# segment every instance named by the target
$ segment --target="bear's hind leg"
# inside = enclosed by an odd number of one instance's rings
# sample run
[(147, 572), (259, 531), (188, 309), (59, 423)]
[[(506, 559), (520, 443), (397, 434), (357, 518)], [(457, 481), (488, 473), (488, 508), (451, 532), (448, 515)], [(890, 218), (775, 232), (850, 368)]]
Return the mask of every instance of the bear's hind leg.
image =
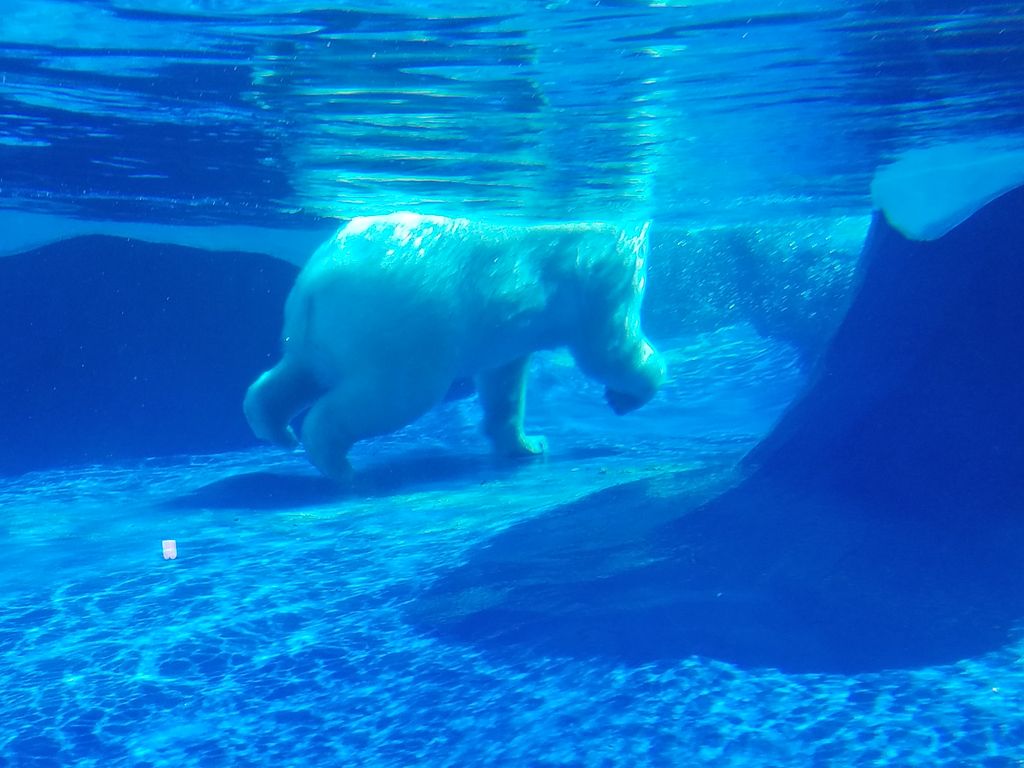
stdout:
[(448, 381), (428, 382), (421, 378), (411, 385), (384, 387), (367, 376), (366, 380), (348, 379), (323, 395), (308, 412), (302, 424), (302, 441), (310, 461), (325, 475), (335, 480), (346, 481), (351, 478), (352, 470), (346, 454), (357, 441), (392, 432), (410, 424), (443, 399)]
[(480, 402), (484, 413), (483, 432), (490, 440), (496, 452), (511, 456), (543, 454), (547, 448), (546, 439), (542, 436), (528, 436), (523, 432), (526, 375), (529, 356), (524, 356), (505, 365), (478, 374), (477, 381)]
[(291, 420), (317, 396), (321, 390), (313, 375), (299, 365), (284, 359), (273, 368), (265, 372), (249, 387), (244, 402), (243, 409), (248, 422), (254, 434), (261, 439), (283, 447), (296, 447), (297, 439), (290, 425)]

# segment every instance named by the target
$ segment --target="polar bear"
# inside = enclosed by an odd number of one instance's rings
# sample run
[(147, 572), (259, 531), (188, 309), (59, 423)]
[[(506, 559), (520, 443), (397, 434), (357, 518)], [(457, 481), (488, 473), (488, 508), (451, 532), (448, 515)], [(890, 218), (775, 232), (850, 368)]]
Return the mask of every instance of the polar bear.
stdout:
[(252, 430), (260, 438), (285, 447), (298, 444), (289, 422), (308, 407), (301, 429), (301, 440), (312, 463), (329, 478), (346, 479), (351, 471), (346, 455), (355, 442), (402, 428), (442, 401), (453, 382), (474, 376), (483, 412), (483, 431), (499, 454), (532, 455), (545, 451), (545, 438), (523, 434), (524, 383), (530, 353), (566, 346), (583, 372), (606, 386), (606, 400), (617, 414), (629, 412), (652, 398), (665, 378), (665, 362), (641, 331), (640, 314), (646, 279), (647, 224), (631, 232), (611, 225), (592, 223), (508, 226), (411, 213), (354, 218), (316, 251), (297, 279), (285, 305), (282, 360), (250, 386), (243, 407)]

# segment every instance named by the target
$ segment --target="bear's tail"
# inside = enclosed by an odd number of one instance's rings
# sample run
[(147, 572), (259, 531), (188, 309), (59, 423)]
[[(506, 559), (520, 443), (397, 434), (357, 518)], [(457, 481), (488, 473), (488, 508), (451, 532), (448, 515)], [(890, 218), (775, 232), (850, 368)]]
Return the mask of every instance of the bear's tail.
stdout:
[(313, 375), (298, 365), (285, 358), (273, 368), (265, 372), (249, 387), (244, 402), (244, 413), (253, 432), (258, 438), (283, 447), (295, 447), (299, 443), (289, 423), (319, 395), (321, 389)]

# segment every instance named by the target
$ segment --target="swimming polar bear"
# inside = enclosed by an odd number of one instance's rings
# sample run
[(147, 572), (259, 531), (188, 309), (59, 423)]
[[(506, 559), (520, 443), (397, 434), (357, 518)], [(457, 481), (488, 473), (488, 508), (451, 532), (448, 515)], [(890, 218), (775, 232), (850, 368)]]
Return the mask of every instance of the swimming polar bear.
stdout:
[(666, 376), (665, 362), (641, 330), (640, 313), (646, 278), (647, 224), (632, 231), (600, 223), (507, 226), (410, 213), (354, 218), (316, 251), (297, 279), (285, 305), (282, 360), (250, 386), (243, 407), (249, 423), (257, 437), (285, 447), (298, 444), (290, 422), (307, 407), (300, 435), (310, 461), (327, 476), (344, 480), (351, 472), (346, 455), (355, 442), (405, 427), (441, 401), (454, 381), (474, 376), (483, 412), (483, 430), (499, 454), (532, 455), (546, 450), (545, 438), (523, 434), (524, 388), (529, 354), (539, 350), (567, 347), (583, 372), (606, 386), (606, 400), (617, 414), (630, 411), (651, 400)]

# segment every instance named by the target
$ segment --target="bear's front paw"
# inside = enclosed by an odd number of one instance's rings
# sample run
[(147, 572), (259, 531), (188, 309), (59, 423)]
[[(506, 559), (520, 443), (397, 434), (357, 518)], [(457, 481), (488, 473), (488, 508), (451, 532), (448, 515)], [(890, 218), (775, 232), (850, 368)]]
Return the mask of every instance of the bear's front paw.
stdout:
[(548, 449), (548, 438), (543, 435), (528, 435), (523, 433), (521, 424), (485, 422), (483, 424), (483, 432), (490, 440), (490, 444), (494, 445), (496, 455), (501, 456), (535, 456), (546, 453)]
[(544, 454), (547, 450), (547, 438), (539, 435), (529, 436), (519, 432), (502, 435), (491, 433), (491, 438), (496, 454), (512, 457), (520, 457)]
[(547, 452), (548, 447), (546, 437), (539, 435), (529, 436), (525, 435), (521, 435), (519, 441), (519, 448), (518, 455), (539, 455)]

